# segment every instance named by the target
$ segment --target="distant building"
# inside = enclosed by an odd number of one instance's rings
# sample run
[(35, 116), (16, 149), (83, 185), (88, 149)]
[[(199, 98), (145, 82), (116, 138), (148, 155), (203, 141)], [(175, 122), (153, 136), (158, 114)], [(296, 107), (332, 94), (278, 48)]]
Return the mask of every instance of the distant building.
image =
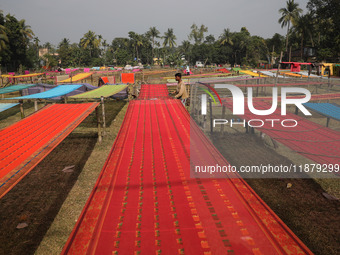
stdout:
[(59, 54), (57, 53), (50, 53), (48, 48), (40, 48), (39, 51), (39, 57), (42, 58), (43, 58), (44, 55), (49, 54), (55, 56), (59, 56)]

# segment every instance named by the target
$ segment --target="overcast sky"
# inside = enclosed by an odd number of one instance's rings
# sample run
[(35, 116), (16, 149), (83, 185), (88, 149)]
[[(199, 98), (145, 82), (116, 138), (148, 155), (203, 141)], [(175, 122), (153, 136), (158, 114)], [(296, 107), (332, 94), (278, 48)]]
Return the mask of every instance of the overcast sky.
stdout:
[[(56, 46), (63, 38), (68, 38), (72, 42), (79, 42), (80, 38), (89, 30), (101, 35), (110, 43), (116, 37), (128, 37), (128, 32), (133, 31), (144, 34), (151, 26), (156, 26), (162, 35), (169, 28), (173, 28), (179, 44), (186, 39), (190, 31), (190, 26), (195, 22), (198, 26), (202, 24), (208, 27), (208, 34), (213, 34), (217, 40), (224, 28), (228, 28), (232, 31), (239, 31), (244, 25), (252, 35), (258, 35), (269, 39), (275, 32), (285, 35), (287, 29), (282, 29), (278, 23), (279, 16), (278, 9), (285, 6), (286, 0), (166, 0), (128, 0), (124, 1), (106, 0), (0, 0), (0, 8), (5, 14), (10, 13), (18, 19), (25, 19), (27, 24), (31, 26), (33, 31), (42, 43), (49, 42)], [(308, 0), (295, 0), (305, 12)]]

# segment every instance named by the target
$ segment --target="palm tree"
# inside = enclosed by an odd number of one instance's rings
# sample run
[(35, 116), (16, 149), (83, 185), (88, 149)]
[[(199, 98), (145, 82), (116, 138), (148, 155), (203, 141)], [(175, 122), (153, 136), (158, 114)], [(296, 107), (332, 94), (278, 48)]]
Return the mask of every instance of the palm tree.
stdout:
[(31, 26), (25, 24), (25, 20), (23, 19), (19, 21), (20, 28), (20, 32), (26, 40), (32, 39), (35, 34), (33, 32), (31, 28)]
[(143, 45), (143, 37), (140, 35), (132, 31), (131, 31), (128, 33), (130, 38), (132, 42), (132, 44), (136, 51), (136, 56), (138, 62), (139, 59), (138, 48)]
[(182, 40), (182, 45), (180, 47), (182, 52), (184, 53), (185, 57), (188, 61), (189, 63), (190, 61), (188, 52), (189, 54), (191, 46), (191, 45), (190, 41), (186, 40), (184, 40), (183, 42)]
[(300, 13), (302, 13), (302, 9), (298, 7), (300, 5), (299, 4), (294, 2), (294, 0), (290, 0), (286, 1), (286, 7), (279, 10), (279, 12), (281, 15), (280, 19), (278, 21), (281, 25), (282, 28), (286, 26), (287, 26), (286, 43), (286, 53), (288, 50), (288, 36), (291, 23), (293, 24), (291, 25), (295, 25)]
[(80, 46), (85, 49), (89, 48), (90, 52), (90, 57), (92, 57), (92, 54), (94, 50), (99, 48), (101, 41), (100, 37), (97, 38), (96, 34), (90, 30), (82, 37), (80, 42)]
[(176, 36), (175, 36), (172, 28), (168, 28), (167, 32), (165, 32), (163, 37), (164, 41), (163, 43), (163, 47), (169, 46), (169, 48), (172, 48), (177, 45), (175, 41), (177, 39)]
[(228, 27), (228, 29), (224, 29), (222, 34), (221, 34), (219, 38), (220, 40), (220, 44), (223, 45), (228, 45), (232, 46), (233, 45), (232, 34), (229, 29)]
[(297, 19), (296, 24), (294, 27), (294, 32), (300, 36), (301, 38), (301, 45), (300, 43), (301, 49), (301, 60), (303, 56), (303, 51), (304, 41), (306, 38), (306, 36), (309, 36), (311, 43), (312, 47), (314, 47), (314, 44), (312, 32), (312, 28), (313, 24), (311, 23), (313, 19), (312, 20), (311, 14), (307, 14), (301, 16)]
[(177, 45), (175, 41), (177, 39), (176, 36), (175, 36), (172, 28), (168, 28), (167, 32), (164, 32), (164, 36), (162, 38), (164, 39), (163, 44), (163, 64), (165, 64), (165, 54), (166, 50), (165, 48), (167, 45), (171, 49), (175, 46)]
[(152, 62), (154, 65), (154, 60), (153, 62), (154, 56), (154, 52), (155, 38), (159, 38), (159, 36), (160, 32), (158, 31), (156, 27), (150, 27), (149, 31), (147, 33), (150, 38), (152, 38)]

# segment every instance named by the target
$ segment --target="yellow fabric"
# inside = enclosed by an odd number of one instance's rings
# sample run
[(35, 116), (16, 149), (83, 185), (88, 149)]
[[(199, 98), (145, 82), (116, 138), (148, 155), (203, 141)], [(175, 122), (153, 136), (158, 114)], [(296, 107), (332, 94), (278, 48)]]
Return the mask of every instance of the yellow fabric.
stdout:
[(9, 78), (26, 78), (33, 77), (37, 76), (44, 75), (44, 73), (33, 73), (35, 74), (20, 75), (15, 76), (9, 75), (2, 75), (2, 77)]
[[(259, 74), (251, 71), (249, 70), (241, 70), (240, 73), (246, 74), (251, 76), (258, 77), (259, 77)], [(269, 76), (265, 75), (261, 74), (260, 77), (267, 77)]]
[(326, 68), (329, 67), (331, 77), (333, 74), (333, 63), (322, 63), (323, 66), (321, 66), (321, 72), (323, 76), (328, 76), (324, 74)]
[[(215, 74), (217, 73), (213, 73), (209, 74), (195, 75), (187, 75), (189, 76), (183, 75), (182, 78), (185, 79), (190, 79), (203, 78), (218, 77), (222, 77), (232, 75), (231, 73), (221, 73)], [(163, 77), (161, 78), (166, 79), (168, 80), (173, 78), (173, 76), (171, 77)]]
[(87, 78), (93, 74), (94, 73), (80, 73), (76, 75), (71, 78), (73, 79), (69, 78), (58, 82), (65, 83), (76, 82)]
[[(288, 76), (296, 77), (301, 78), (301, 74), (298, 74), (289, 72), (280, 73), (283, 75), (284, 74)], [(302, 75), (303, 78), (308, 78), (308, 76)]]

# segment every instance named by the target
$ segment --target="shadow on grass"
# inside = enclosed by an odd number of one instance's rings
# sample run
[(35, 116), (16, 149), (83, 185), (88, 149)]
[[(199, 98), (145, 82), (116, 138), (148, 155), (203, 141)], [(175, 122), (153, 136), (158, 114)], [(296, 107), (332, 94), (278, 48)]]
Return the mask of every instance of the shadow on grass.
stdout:
[[(0, 254), (33, 254), (49, 228), (63, 203), (75, 183), (94, 147), (97, 141), (97, 133), (90, 133), (88, 134), (71, 134), (59, 145), (40, 163), (6, 195), (0, 201), (0, 224), (1, 228), (0, 235)], [(73, 172), (66, 173), (62, 171), (66, 166), (74, 165)], [(27, 223), (28, 227), (21, 229), (15, 229), (19, 223)]]
[[(20, 105), (17, 105), (13, 107), (2, 112), (1, 111), (0, 117), (0, 121), (4, 121), (8, 118), (17, 114), (20, 113)], [(24, 113), (25, 111), (25, 110), (30, 108), (34, 106), (34, 103), (30, 103), (26, 102), (23, 105)]]
[[(116, 118), (117, 115), (127, 102), (122, 100), (116, 101), (117, 100), (107, 99), (109, 100), (105, 100), (104, 105), (105, 109), (105, 113), (106, 125), (107, 127), (111, 125), (112, 121)], [(78, 126), (83, 127), (97, 128), (97, 119), (95, 111), (83, 122), (83, 123)], [(102, 118), (102, 109), (101, 105), (99, 106), (100, 110), (98, 111), (100, 115), (100, 118)]]

